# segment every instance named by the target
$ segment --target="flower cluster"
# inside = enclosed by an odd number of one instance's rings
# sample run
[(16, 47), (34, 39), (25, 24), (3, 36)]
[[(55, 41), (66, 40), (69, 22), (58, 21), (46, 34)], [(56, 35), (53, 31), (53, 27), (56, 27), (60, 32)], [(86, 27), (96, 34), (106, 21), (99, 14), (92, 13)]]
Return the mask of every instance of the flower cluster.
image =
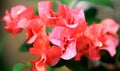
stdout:
[[(29, 52), (34, 55), (36, 55), (39, 57), (35, 60), (32, 60), (31, 63), (33, 64), (32, 69), (32, 71), (46, 71), (46, 64), (52, 66), (56, 65), (59, 61), (60, 59), (69, 60), (74, 58), (76, 61), (80, 60), (82, 56), (85, 56), (89, 58), (87, 59), (94, 60), (99, 60), (101, 57), (100, 51), (102, 50), (106, 50), (112, 57), (116, 54), (116, 48), (118, 44), (118, 37), (117, 32), (119, 28), (119, 26), (114, 20), (110, 19), (106, 19), (99, 23), (100, 24), (93, 23), (92, 25), (88, 25), (86, 20), (85, 19), (84, 12), (82, 8), (78, 8), (72, 9), (70, 8), (66, 5), (62, 5), (58, 6), (58, 12), (54, 12), (52, 9), (52, 3), (50, 2), (43, 1), (38, 3), (38, 15), (34, 14), (34, 7), (27, 7), (23, 5), (19, 5), (12, 8), (10, 14), (9, 11), (6, 11), (6, 14), (3, 19), (6, 23), (5, 30), (15, 35), (24, 30), (26, 31), (26, 36), (27, 44), (33, 44), (33, 47), (29, 49)], [(46, 29), (47, 29), (50, 28), (53, 30), (50, 32), (46, 33)]]

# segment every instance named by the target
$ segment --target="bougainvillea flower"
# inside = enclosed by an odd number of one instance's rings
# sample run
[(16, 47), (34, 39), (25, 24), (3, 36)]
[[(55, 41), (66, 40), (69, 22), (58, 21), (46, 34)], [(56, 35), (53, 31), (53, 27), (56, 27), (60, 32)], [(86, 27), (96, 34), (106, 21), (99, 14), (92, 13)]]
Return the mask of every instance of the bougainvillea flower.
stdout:
[[(34, 48), (30, 48), (30, 53), (34, 55), (37, 55), (39, 57), (35, 60), (31, 60), (30, 62), (32, 63), (32, 71), (46, 71), (46, 55), (40, 50), (33, 47)], [(38, 47), (37, 46), (37, 48), (38, 48)]]
[(39, 49), (34, 48), (34, 47), (30, 49), (30, 53), (36, 55), (38, 55), (38, 58), (35, 60), (31, 60), (32, 65), (33, 63), (32, 67), (32, 71), (46, 71), (46, 64), (51, 65), (49, 66), (54, 66), (55, 65), (59, 62), (60, 58), (60, 57), (62, 54), (62, 52), (60, 48), (56, 46), (53, 46), (48, 49), (44, 50), (44, 52), (43, 52), (38, 48)]
[(81, 8), (72, 9), (65, 5), (61, 5), (63, 6), (60, 6), (60, 10), (62, 10), (62, 11), (58, 13), (61, 13), (63, 15), (62, 19), (61, 19), (58, 21), (57, 22), (58, 25), (62, 25), (70, 28), (75, 28), (79, 26), (77, 25), (82, 26), (84, 25), (85, 26), (87, 25), (83, 22), (85, 22), (84, 10)]
[(119, 28), (119, 24), (114, 21), (115, 20), (110, 19), (106, 19), (102, 21), (101, 24), (103, 27), (103, 34), (107, 35), (105, 36), (106, 40), (105, 42), (106, 46), (106, 48), (100, 48), (103, 49), (107, 50), (110, 54), (112, 56), (114, 56), (116, 53), (116, 48), (118, 44), (119, 41), (118, 38), (117, 32)]
[(55, 45), (59, 46), (62, 50), (63, 51), (63, 55), (60, 57), (67, 60), (73, 58), (76, 54), (76, 41), (74, 37), (73, 39), (71, 35), (73, 34), (71, 32), (73, 31), (69, 29), (64, 27), (58, 26), (59, 27), (55, 27), (52, 32), (51, 32), (49, 36), (49, 40)]
[[(100, 57), (98, 56), (100, 56), (99, 53), (100, 50), (104, 50), (108, 51), (111, 56), (114, 56), (116, 53), (116, 48), (118, 44), (118, 40), (119, 42), (118, 38), (117, 33), (116, 33), (119, 28), (119, 25), (111, 19), (105, 19), (107, 20), (103, 20), (100, 24), (93, 24), (86, 30), (85, 34), (89, 39), (90, 43), (89, 44), (89, 51), (90, 49), (89, 55), (91, 55), (93, 56), (89, 56), (91, 57), (89, 58), (93, 60), (100, 59)], [(96, 50), (91, 53), (91, 50), (94, 49)], [(94, 54), (95, 52), (96, 54)], [(98, 55), (96, 55), (97, 53)], [(94, 58), (90, 58), (92, 57)]]
[(53, 66), (56, 65), (59, 61), (62, 54), (62, 50), (57, 46), (54, 46), (50, 47), (49, 42), (46, 35), (45, 34), (41, 35), (42, 34), (38, 35), (38, 36), (33, 45), (33, 48), (30, 48), (30, 53), (38, 56), (38, 59), (34, 60), (33, 60), (30, 62), (34, 65), (33, 66), (32, 70), (35, 71), (46, 71), (46, 64), (51, 65), (49, 66)]
[(31, 8), (28, 8), (20, 14), (19, 15), (17, 19), (18, 21), (17, 26), (23, 29), (25, 29), (28, 25), (30, 23), (27, 23), (28, 21), (34, 19), (38, 18), (39, 17), (34, 14), (34, 7), (29, 7)]
[[(29, 18), (31, 18), (31, 14), (30, 16), (31, 12), (33, 13), (34, 9), (35, 8), (28, 8), (22, 5), (17, 5), (19, 6), (16, 6), (12, 8), (10, 14), (7, 10), (6, 13), (7, 14), (3, 17), (3, 21), (5, 21), (7, 25), (5, 26), (5, 30), (13, 34), (14, 35), (20, 32), (22, 29), (20, 25), (21, 25), (27, 21), (25, 20)], [(26, 14), (26, 12), (27, 12), (27, 13)], [(33, 15), (34, 14), (32, 14), (32, 15)], [(25, 19), (25, 18), (26, 18), (26, 19)]]
[(36, 39), (38, 35), (45, 33), (46, 33), (46, 28), (45, 24), (40, 20), (42, 19), (36, 19), (38, 18), (27, 21), (26, 25), (27, 24), (28, 24), (26, 28), (25, 29), (27, 33), (26, 32), (26, 37), (28, 41), (27, 43), (29, 44), (33, 43)]
[(28, 8), (23, 5), (19, 5), (14, 7), (11, 9), (11, 15), (13, 19), (16, 19), (19, 15), (20, 14)]
[(116, 34), (119, 28), (118, 22), (117, 24), (114, 20), (110, 19), (106, 19), (102, 21), (101, 24), (103, 25), (103, 29), (105, 34), (108, 33), (112, 34)]
[(50, 46), (49, 47), (49, 42), (47, 38), (46, 34), (42, 33), (44, 34), (39, 34), (36, 40), (35, 40), (32, 48), (29, 49), (31, 50), (29, 50), (31, 54), (36, 55), (39, 57), (35, 60), (32, 60), (31, 63), (33, 64), (32, 69), (34, 71), (46, 71), (46, 57), (45, 50), (49, 48)]
[(7, 10), (6, 13), (7, 14), (3, 17), (3, 21), (5, 21), (7, 25), (5, 28), (6, 31), (10, 32), (14, 35), (20, 32), (22, 30), (17, 26), (16, 22), (16, 18), (19, 17), (17, 16), (27, 9), (26, 7), (22, 5), (17, 5), (19, 6), (16, 6), (11, 9), (11, 13), (10, 14)]
[(78, 39), (77, 37), (77, 42), (76, 47), (77, 53), (75, 57), (76, 62), (77, 61), (80, 61), (82, 56), (88, 56), (88, 48), (89, 50), (88, 42), (90, 42), (86, 39), (88, 38), (86, 37), (82, 34)]
[(39, 2), (38, 5), (38, 9), (39, 15), (42, 19), (43, 20), (44, 20), (48, 27), (54, 27), (55, 25), (55, 20), (59, 19), (61, 17), (56, 14), (58, 13), (53, 12), (52, 9), (52, 2), (44, 1), (41, 2)]
[(70, 8), (66, 5), (61, 5), (60, 7), (59, 5), (59, 10), (61, 11), (57, 12), (62, 15), (62, 18), (58, 20), (57, 20), (56, 24), (59, 26), (67, 27), (68, 28), (72, 30), (72, 35), (71, 33), (72, 37), (77, 38), (79, 38), (85, 30), (87, 27), (87, 23), (85, 19), (84, 12), (82, 8), (78, 8), (72, 9)]

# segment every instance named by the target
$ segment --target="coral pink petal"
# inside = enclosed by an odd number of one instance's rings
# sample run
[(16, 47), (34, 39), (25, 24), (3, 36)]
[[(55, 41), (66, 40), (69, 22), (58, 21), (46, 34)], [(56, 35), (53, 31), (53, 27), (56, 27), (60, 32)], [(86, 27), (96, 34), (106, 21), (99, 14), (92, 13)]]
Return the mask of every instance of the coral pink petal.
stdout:
[(46, 52), (47, 56), (47, 64), (50, 64), (48, 65), (53, 66), (57, 64), (60, 59), (60, 57), (62, 54), (62, 50), (59, 48), (61, 47), (53, 46), (49, 49), (48, 50), (47, 54)]
[(31, 44), (32, 43), (36, 40), (37, 36), (38, 35), (33, 35), (27, 42), (27, 44)]
[(106, 19), (101, 22), (101, 23), (103, 26), (103, 31), (105, 32), (116, 33), (118, 30), (120, 26), (119, 27), (119, 23), (118, 25), (114, 20), (110, 19)]
[(44, 14), (49, 14), (52, 9), (52, 3), (51, 2), (43, 1), (44, 2), (39, 2), (38, 5), (38, 9), (39, 15)]
[(92, 60), (99, 60), (101, 56), (98, 49), (95, 47), (90, 47), (89, 50), (89, 59)]
[(13, 7), (11, 10), (12, 19), (13, 17), (14, 19), (17, 18), (18, 15), (27, 9), (24, 5), (20, 5)]

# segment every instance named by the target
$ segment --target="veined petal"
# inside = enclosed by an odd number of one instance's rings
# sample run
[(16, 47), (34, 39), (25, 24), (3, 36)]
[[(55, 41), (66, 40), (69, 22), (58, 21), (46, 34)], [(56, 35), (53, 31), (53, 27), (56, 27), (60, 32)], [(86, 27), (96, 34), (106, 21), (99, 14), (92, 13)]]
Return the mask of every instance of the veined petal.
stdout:
[(71, 43), (70, 41), (70, 45), (69, 43), (68, 46), (64, 51), (63, 55), (60, 57), (63, 59), (68, 60), (76, 56), (77, 52), (76, 51), (76, 41), (74, 39)]
[(66, 28), (62, 27), (58, 26), (60, 27), (55, 27), (52, 31), (49, 36), (49, 39), (52, 43), (61, 47), (61, 46), (63, 42), (64, 37), (67, 36), (65, 37), (70, 37), (70, 33), (72, 33)]

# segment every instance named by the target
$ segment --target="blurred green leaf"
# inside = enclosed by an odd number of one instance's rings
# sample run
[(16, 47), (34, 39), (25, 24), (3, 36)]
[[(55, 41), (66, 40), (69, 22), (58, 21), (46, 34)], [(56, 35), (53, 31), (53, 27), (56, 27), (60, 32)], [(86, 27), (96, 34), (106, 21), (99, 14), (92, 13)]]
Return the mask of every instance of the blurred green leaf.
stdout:
[(67, 61), (62, 59), (54, 66), (52, 67), (57, 68), (64, 66)]
[(89, 71), (88, 66), (88, 61), (86, 57), (82, 57), (80, 61), (70, 60), (66, 62), (66, 66), (73, 71)]
[(47, 70), (48, 71), (54, 71), (54, 67), (53, 69), (52, 67), (48, 65), (46, 66)]
[(117, 54), (116, 52), (115, 58), (119, 59), (118, 58), (120, 59), (120, 44), (119, 44), (116, 50)]
[(88, 68), (88, 61), (86, 57), (82, 57), (80, 61), (75, 61), (74, 59), (68, 60), (62, 60), (62, 58), (58, 64), (54, 66), (55, 68), (58, 67), (56, 68), (60, 67), (64, 66), (64, 65), (70, 69), (72, 71), (89, 71)]
[(62, 5), (63, 4), (65, 4), (69, 5), (70, 4), (72, 0), (61, 0)]
[(46, 29), (46, 33), (48, 33), (52, 31), (52, 28), (47, 27)]
[(91, 68), (90, 71), (108, 71), (104, 66), (100, 65), (101, 66)]
[(28, 52), (30, 47), (32, 47), (32, 44), (27, 44), (26, 42), (28, 41), (25, 41), (19, 49), (21, 52)]
[(26, 67), (31, 67), (33, 65), (29, 62), (27, 62), (26, 65)]
[(13, 70), (14, 71), (21, 71), (24, 67), (25, 69), (25, 65), (21, 63), (18, 63), (14, 65)]
[(38, 14), (38, 4), (36, 4), (34, 10), (34, 12), (37, 16)]
[(48, 1), (54, 2), (57, 0), (50, 0)]
[(114, 64), (116, 60), (115, 59), (115, 58), (110, 56), (110, 55), (107, 51), (103, 50), (100, 51), (101, 55), (101, 61), (105, 63), (113, 63)]
[(90, 9), (85, 10), (85, 16), (86, 20), (90, 26), (93, 22), (99, 23), (101, 20), (97, 18), (96, 17), (97, 13), (97, 9), (93, 7), (88, 8)]
[(63, 71), (61, 67), (57, 68), (47, 65), (46, 69), (47, 67), (47, 71)]
[(0, 71), (12, 71), (12, 69), (5, 60), (3, 55), (1, 56), (0, 57)]
[(120, 28), (117, 32), (117, 33), (120, 37)]
[(114, 8), (113, 4), (112, 3), (110, 0), (82, 0), (80, 1), (85, 1), (95, 4), (101, 5), (109, 7)]
[[(115, 58), (119, 58), (120, 60), (120, 42), (118, 46), (117, 46)], [(117, 33), (120, 39), (120, 28), (117, 32)]]
[(0, 57), (2, 55), (3, 51), (3, 44), (4, 42), (1, 38), (0, 43)]

